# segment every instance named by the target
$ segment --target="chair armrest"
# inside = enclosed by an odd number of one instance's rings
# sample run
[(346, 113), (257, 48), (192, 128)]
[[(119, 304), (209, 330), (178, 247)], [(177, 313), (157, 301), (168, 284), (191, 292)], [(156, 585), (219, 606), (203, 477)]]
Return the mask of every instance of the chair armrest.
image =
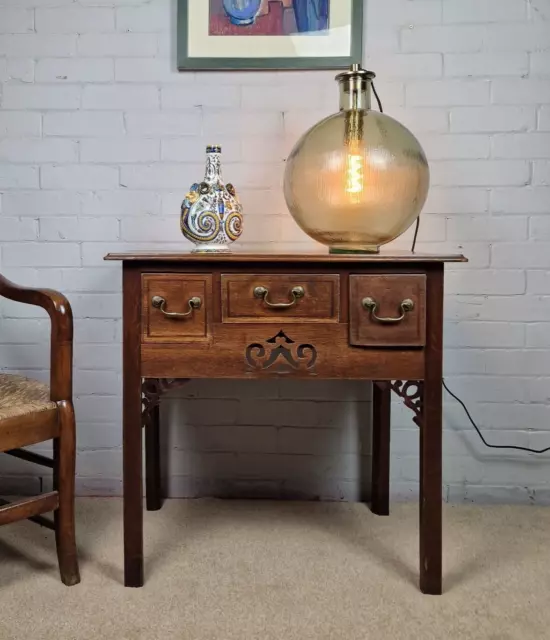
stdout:
[(66, 297), (57, 291), (46, 289), (38, 289), (22, 287), (11, 282), (0, 275), (0, 296), (11, 300), (44, 308), (50, 316), (51, 322), (50, 393), (51, 401), (72, 400), (73, 332), (73, 323), (71, 306)]

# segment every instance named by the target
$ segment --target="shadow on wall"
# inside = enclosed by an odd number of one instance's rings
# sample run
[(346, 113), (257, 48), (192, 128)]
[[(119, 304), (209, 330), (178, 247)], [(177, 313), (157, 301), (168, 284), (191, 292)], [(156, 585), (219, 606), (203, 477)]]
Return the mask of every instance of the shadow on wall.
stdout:
[(192, 381), (184, 388), (164, 399), (161, 417), (168, 495), (172, 497), (209, 497), (356, 501), (370, 493), (371, 412), (369, 383), (336, 381), (230, 381), (215, 380), (211, 381)]

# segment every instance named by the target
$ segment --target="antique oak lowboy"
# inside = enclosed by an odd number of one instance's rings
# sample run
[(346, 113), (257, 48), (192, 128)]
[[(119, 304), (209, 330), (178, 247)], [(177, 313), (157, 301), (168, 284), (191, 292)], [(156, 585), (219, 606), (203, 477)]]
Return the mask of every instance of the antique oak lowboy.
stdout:
[(185, 254), (144, 252), (107, 255), (106, 260), (123, 260), (123, 440), (125, 585), (136, 587), (144, 585), (143, 556), (142, 425), (146, 430), (146, 484), (148, 509), (161, 508), (159, 444), (159, 400), (164, 391), (190, 378), (266, 378), (278, 376), (329, 379), (364, 379), (373, 381), (373, 455), (371, 509), (379, 515), (389, 514), (389, 430), (391, 389), (400, 396), (413, 412), (420, 439), (420, 589), (427, 594), (442, 593), (442, 352), (444, 263), (466, 261), (461, 255), (438, 256), (403, 253), (389, 255), (267, 254)]

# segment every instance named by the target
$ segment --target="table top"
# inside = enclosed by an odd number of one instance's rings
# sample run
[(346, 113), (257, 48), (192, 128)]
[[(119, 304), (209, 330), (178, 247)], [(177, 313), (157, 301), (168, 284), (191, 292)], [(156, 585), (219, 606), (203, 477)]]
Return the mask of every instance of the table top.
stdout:
[(468, 262), (462, 254), (435, 254), (413, 253), (409, 251), (395, 251), (390, 253), (368, 254), (331, 254), (327, 252), (309, 253), (274, 253), (270, 252), (258, 253), (235, 252), (227, 253), (201, 253), (162, 251), (130, 251), (118, 253), (110, 253), (103, 259), (111, 261), (152, 262), (197, 263), (220, 262), (245, 263), (326, 263), (330, 264), (343, 263), (385, 263), (390, 262), (417, 263)]

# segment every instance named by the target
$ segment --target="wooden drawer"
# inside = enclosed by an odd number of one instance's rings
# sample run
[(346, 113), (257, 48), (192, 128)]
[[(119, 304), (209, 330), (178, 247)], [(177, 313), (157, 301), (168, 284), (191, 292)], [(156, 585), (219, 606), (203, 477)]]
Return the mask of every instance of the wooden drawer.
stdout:
[(208, 274), (203, 275), (173, 274), (142, 274), (142, 312), (143, 342), (186, 342), (208, 338), (208, 323), (211, 316), (212, 302), (212, 276)]
[(350, 275), (350, 344), (357, 346), (368, 346), (391, 347), (403, 346), (420, 347), (425, 345), (426, 323), (426, 276), (422, 274), (380, 275)]
[(288, 322), (339, 322), (339, 275), (322, 275), (287, 274), (251, 275), (231, 274), (221, 276), (222, 294), (222, 322), (277, 322), (281, 320)]

